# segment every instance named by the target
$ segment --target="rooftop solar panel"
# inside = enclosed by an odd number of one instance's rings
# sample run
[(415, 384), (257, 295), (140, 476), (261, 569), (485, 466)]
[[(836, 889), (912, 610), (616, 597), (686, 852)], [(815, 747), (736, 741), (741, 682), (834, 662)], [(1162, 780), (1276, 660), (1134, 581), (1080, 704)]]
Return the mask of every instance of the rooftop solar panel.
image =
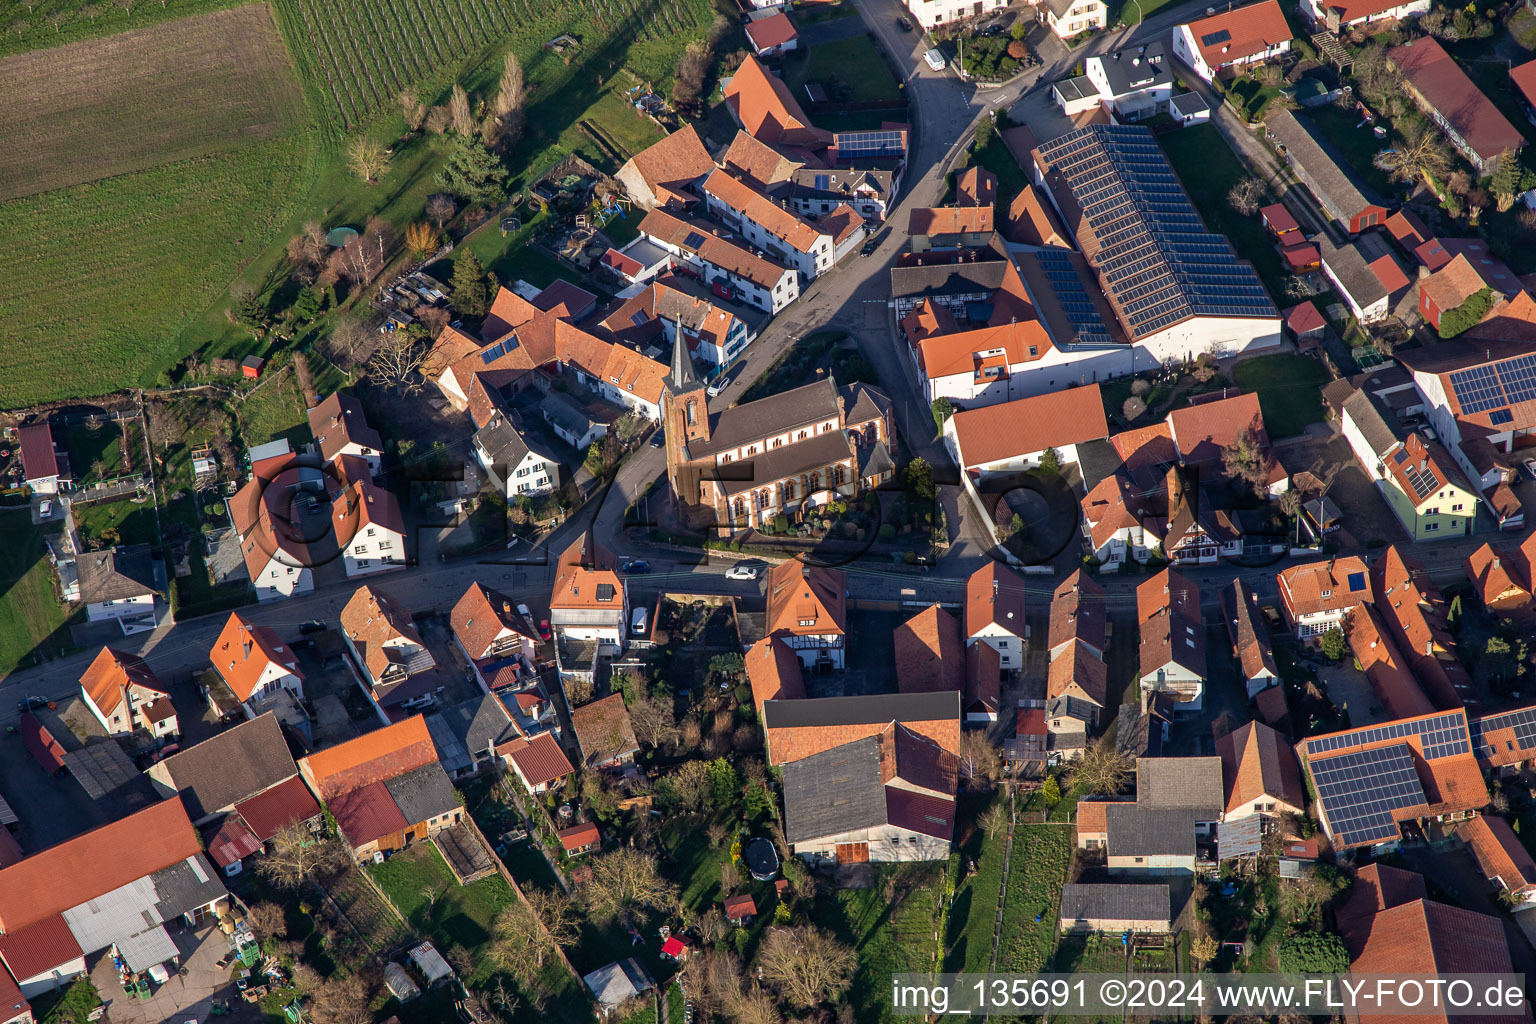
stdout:
[(1462, 712), (1450, 712), (1430, 718), (1388, 723), (1313, 738), (1305, 741), (1308, 759), (1322, 757), (1333, 751), (1414, 736), (1420, 737), (1426, 759), (1432, 760), (1441, 757), (1467, 753), (1471, 750), (1470, 738)]
[(1413, 753), (1406, 743), (1339, 755), (1314, 761), (1310, 765), (1315, 786), (1327, 821), (1341, 845), (1348, 846), (1394, 839), (1400, 834), (1391, 812), (1414, 806), (1426, 805), (1428, 801), (1413, 765)]
[(1496, 752), (1484, 737), (1490, 733), (1506, 729), (1513, 729), (1514, 741), (1520, 749), (1536, 748), (1536, 706), (1485, 717), (1470, 724), (1473, 743), (1484, 756), (1490, 756)]

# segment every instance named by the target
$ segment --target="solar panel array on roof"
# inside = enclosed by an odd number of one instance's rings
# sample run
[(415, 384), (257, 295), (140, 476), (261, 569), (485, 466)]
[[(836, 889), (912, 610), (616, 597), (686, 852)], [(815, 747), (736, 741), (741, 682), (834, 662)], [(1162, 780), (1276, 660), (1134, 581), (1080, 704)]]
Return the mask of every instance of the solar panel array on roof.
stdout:
[(1326, 755), (1330, 751), (1415, 736), (1420, 738), (1425, 760), (1433, 760), (1443, 757), (1469, 753), (1471, 748), (1470, 737), (1463, 712), (1451, 712), (1430, 718), (1390, 723), (1379, 726), (1366, 727), (1306, 740), (1306, 752), (1309, 759)]
[(514, 335), (482, 351), (481, 356), (483, 363), (488, 364), (492, 363), (503, 355), (512, 351), (518, 347), (518, 341)]
[(1414, 768), (1412, 751), (1405, 743), (1326, 758), (1311, 764), (1312, 776), (1328, 822), (1340, 844), (1346, 846), (1396, 839), (1399, 834), (1392, 811), (1427, 804), (1427, 798)]
[(1404, 472), (1418, 499), (1422, 500), (1435, 491), (1441, 484), (1432, 467), (1427, 462), (1422, 466), (1408, 466)]
[(696, 231), (690, 231), (686, 237), (684, 243), (686, 247), (697, 250), (704, 243), (705, 237), (700, 233)]
[(1452, 389), (1463, 413), (1476, 413), (1501, 408), (1521, 402), (1536, 400), (1536, 355), (1523, 355), (1491, 364), (1454, 372), (1449, 375)]
[(1207, 46), (1211, 46), (1229, 41), (1231, 37), (1230, 31), (1226, 29), (1222, 29), (1202, 36), (1201, 41), (1202, 45)]
[(1078, 343), (1101, 344), (1111, 343), (1113, 339), (1086, 290), (1068, 255), (1062, 250), (1042, 249), (1035, 255), (1068, 319), (1075, 331), (1074, 341)]
[(1480, 749), (1485, 756), (1490, 756), (1495, 752), (1491, 744), (1484, 742), (1483, 733), (1509, 729), (1513, 730), (1516, 742), (1523, 749), (1536, 747), (1536, 706), (1487, 717), (1469, 724), (1473, 745)]
[(1092, 260), (1106, 292), (1133, 338), (1144, 337), (1194, 316), (1245, 317), (1279, 317), (1276, 308), (1251, 267), (1241, 263), (1225, 238), (1207, 231), (1150, 131), (1135, 125), (1092, 125), (1073, 131), (1039, 148), (1045, 164), (1061, 174), (1083, 213), (1099, 247)]
[(866, 157), (899, 156), (905, 152), (904, 132), (897, 130), (880, 130), (878, 131), (846, 132), (834, 134), (834, 144), (839, 157), (862, 156)]

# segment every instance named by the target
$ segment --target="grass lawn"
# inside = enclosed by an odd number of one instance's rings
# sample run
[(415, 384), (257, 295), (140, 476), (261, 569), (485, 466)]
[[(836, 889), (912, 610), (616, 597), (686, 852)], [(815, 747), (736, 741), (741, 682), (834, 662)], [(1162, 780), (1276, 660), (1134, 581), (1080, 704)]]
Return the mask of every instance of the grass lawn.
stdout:
[(1304, 113), (1317, 125), (1321, 132), (1363, 181), (1384, 198), (1389, 198), (1398, 190), (1387, 173), (1375, 167), (1372, 162), (1378, 153), (1392, 144), (1391, 140), (1376, 140), (1371, 126), (1361, 126), (1358, 114), (1353, 111), (1342, 110), (1330, 104), (1308, 110)]
[[(805, 84), (818, 83), (826, 89), (829, 100), (836, 96), (839, 86), (847, 87), (846, 102), (901, 101), (904, 93), (876, 44), (865, 34), (794, 51), (785, 57), (784, 78), (797, 100), (806, 102)], [(888, 120), (900, 119), (887, 113)]]
[(1281, 94), (1277, 88), (1266, 86), (1250, 75), (1243, 75), (1231, 82), (1228, 87), (1229, 94), (1237, 101), (1244, 117), (1250, 123), (1261, 119), (1268, 104)]
[(121, 473), (121, 446), (124, 431), (117, 421), (107, 421), (94, 425), (82, 423), (70, 427), (65, 434), (65, 444), (71, 467), (77, 481), (86, 482), (111, 478)]
[(1303, 433), (1310, 424), (1324, 420), (1320, 391), (1330, 378), (1328, 372), (1319, 360), (1291, 354), (1276, 354), (1245, 360), (1236, 365), (1234, 375), (1238, 386), (1246, 392), (1257, 392), (1268, 433), (1274, 439)]
[[(410, 849), (392, 856), (383, 864), (368, 864), (368, 872), (414, 929), (430, 936), (442, 953), (457, 945), (470, 953), (477, 963), (476, 973), (465, 980), (471, 984), (479, 983), (493, 973), (480, 955), (491, 940), (494, 922), (500, 911), (517, 898), (500, 875), (493, 875), (464, 886), (459, 885), (434, 844), (419, 843)], [(436, 900), (428, 902), (428, 891), (436, 893)]]
[(935, 933), (946, 862), (910, 866), (918, 872), (911, 885), (897, 887), (904, 895), (894, 904), (885, 898), (885, 880), (899, 869), (881, 866), (872, 888), (839, 890), (817, 901), (812, 920), (854, 948), (858, 955), (858, 967), (847, 998), (855, 1008), (856, 1021), (872, 1023), (891, 1019), (890, 992), (892, 974), (938, 971), (939, 946)]
[(155, 508), (148, 500), (138, 504), (130, 500), (119, 500), (73, 506), (73, 514), (82, 543), (87, 550), (119, 544), (158, 543)]
[[(1006, 838), (1002, 832), (988, 839), (977, 827), (962, 848), (962, 857), (974, 863), (974, 870), (958, 885), (950, 912), (948, 938), (950, 950), (944, 970), (969, 973), (984, 972), (989, 968), (994, 937), (995, 917), (1003, 881), (1002, 864)], [(964, 794), (961, 798), (960, 817), (976, 821), (990, 804), (990, 798)]]
[[(997, 966), (1000, 971), (1032, 973), (1044, 970), (1053, 950), (1057, 933), (1061, 891), (1072, 856), (1072, 827), (1058, 824), (1021, 824), (1016, 826), (1000, 935)], [(1045, 916), (1038, 923), (1034, 918), (1043, 911)]]
[(247, 446), (254, 446), (282, 437), (287, 438), (295, 449), (312, 440), (303, 399), (291, 362), (268, 369), (264, 381), (243, 400), (235, 405), (235, 413), (241, 425), (242, 436)]
[[(558, 262), (533, 245), (533, 236), (550, 215), (546, 210), (542, 210), (524, 223), (518, 231), (502, 237), (498, 225), (488, 224), (469, 237), (468, 246), (481, 260), (483, 265), (501, 281), (509, 283), (522, 279), (543, 288), (559, 277), (570, 276)], [(433, 266), (433, 275), (443, 279), (451, 278), (451, 267), (440, 263)], [(629, 211), (629, 219), (638, 224), (639, 217), (637, 211)]]
[(0, 534), (7, 539), (0, 546), (0, 679), (25, 662), (30, 665), (32, 652), (40, 650), (52, 657), (60, 654), (69, 642), (64, 626), (69, 614), (68, 609), (58, 600), (52, 567), (48, 559), (43, 532), (31, 524), (28, 508), (24, 507), (0, 510)]
[(1119, 23), (1135, 25), (1175, 0), (1110, 0), (1108, 7), (1108, 22), (1111, 27)]
[(1158, 137), (1164, 151), (1209, 230), (1226, 236), (1240, 258), (1250, 260), (1272, 295), (1277, 293), (1286, 275), (1281, 260), (1259, 218), (1240, 215), (1228, 202), (1227, 196), (1233, 186), (1250, 175), (1213, 125), (1209, 123), (1180, 129)]

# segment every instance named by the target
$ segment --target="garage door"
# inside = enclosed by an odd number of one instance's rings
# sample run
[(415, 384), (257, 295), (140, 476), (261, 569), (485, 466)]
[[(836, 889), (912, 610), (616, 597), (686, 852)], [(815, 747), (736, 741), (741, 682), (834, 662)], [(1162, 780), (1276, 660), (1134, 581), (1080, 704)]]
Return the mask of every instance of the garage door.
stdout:
[(867, 841), (862, 843), (837, 844), (836, 849), (836, 859), (839, 864), (868, 863), (869, 859), (869, 849)]

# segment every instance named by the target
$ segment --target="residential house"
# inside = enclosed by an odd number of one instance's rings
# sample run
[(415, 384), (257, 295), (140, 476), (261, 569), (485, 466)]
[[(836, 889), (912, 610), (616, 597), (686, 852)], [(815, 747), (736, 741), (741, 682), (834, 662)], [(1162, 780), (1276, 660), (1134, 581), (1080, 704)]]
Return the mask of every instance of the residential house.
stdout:
[[(1430, 977), (1470, 972), (1502, 973), (1512, 971), (1510, 951), (1502, 922), (1497, 917), (1429, 900), (1423, 876), (1378, 862), (1358, 870), (1347, 900), (1335, 915), (1350, 958), (1351, 984), (1364, 984), (1369, 976), (1403, 971), (1406, 964)], [(1416, 1014), (1426, 1024), (1445, 1024), (1457, 1018), (1444, 1008)], [(1390, 1018), (1384, 1014), (1361, 1014), (1365, 1020)]]
[(359, 862), (382, 857), (457, 824), (465, 814), (442, 767), (425, 720), (418, 714), (299, 759), (300, 774), (335, 819), (340, 833)]
[[(1053, 744), (1079, 749), (1086, 745), (1087, 731), (1098, 727), (1107, 698), (1107, 665), (1103, 659), (1109, 645), (1105, 590), (1081, 570), (1077, 570), (1059, 585), (1053, 594), (1049, 613), (1046, 723)], [(1063, 737), (1074, 737), (1069, 744)]]
[(681, 335), (674, 340), (671, 372), (664, 384), (668, 477), (675, 497), (699, 525), (713, 525), (721, 534), (800, 516), (813, 508), (879, 485), (893, 475), (891, 402), (883, 393), (863, 383), (841, 387), (830, 377), (786, 392), (711, 412), (704, 384), (699, 379)]
[(1042, 21), (1061, 39), (1070, 40), (1086, 32), (1105, 29), (1107, 22), (1107, 6), (1100, 0), (1047, 0), (1037, 8), (1037, 17)]
[(965, 687), (966, 667), (960, 623), (954, 615), (935, 604), (919, 612), (896, 628), (893, 635), (895, 674), (899, 692), (961, 691)]
[(116, 621), (126, 635), (152, 630), (159, 624), (156, 602), (164, 594), (163, 570), (159, 570), (147, 543), (78, 553), (75, 560), (81, 602), (85, 605), (88, 621)]
[(1518, 154), (1527, 141), (1521, 133), (1480, 90), (1434, 37), (1422, 36), (1387, 51), (1387, 59), (1401, 74), (1406, 91), (1420, 109), (1438, 125), (1455, 148), (1483, 175), (1492, 174), (1502, 153)]
[(942, 431), (943, 440), (967, 482), (1014, 475), (1038, 466), (1047, 451), (1054, 451), (1059, 464), (1064, 466), (1078, 463), (1077, 445), (1108, 438), (1109, 432), (1098, 383), (958, 412), (946, 419)]
[(1421, 563), (1403, 555), (1398, 545), (1390, 545), (1372, 566), (1371, 579), (1374, 596), (1373, 608), (1380, 614), (1392, 638), (1403, 652), (1415, 678), (1436, 707), (1449, 708), (1478, 703), (1470, 677), (1459, 659), (1449, 621), (1449, 606)]
[[(284, 825), (317, 818), (321, 808), (311, 800), (299, 800), (277, 789), (299, 778), (298, 769), (276, 715), (265, 713), (152, 764), (146, 772), (159, 797), (179, 796), (193, 825), (202, 829), (206, 837), (219, 836), (221, 843), (208, 842), (208, 853), (227, 876), (240, 873), (244, 859), (259, 851), (270, 836), (268, 816), (254, 816), (263, 833), (258, 834), (244, 818), (240, 808), (270, 792), (287, 810)], [(308, 798), (301, 781), (298, 790)]]
[(859, 738), (783, 765), (785, 832), (792, 851), (813, 864), (942, 860), (948, 856), (953, 835), (958, 762), (955, 755), (930, 739), (893, 722), (877, 735)]
[[(642, 291), (626, 300), (600, 323), (616, 336), (640, 345), (673, 348), (680, 337), (692, 355), (703, 362), (712, 374), (720, 372), (737, 358), (755, 337), (745, 322), (728, 309), (708, 299), (699, 298), (675, 286), (679, 281), (671, 276), (655, 281)], [(786, 277), (793, 277), (792, 272), (785, 270)]]
[(257, 447), (251, 451), (252, 476), (227, 504), (232, 523), (240, 542), (241, 553), (259, 601), (270, 601), (313, 591), (312, 567), (328, 554), (311, 542), (301, 520), (295, 521), (295, 507), (303, 507), (309, 499), (300, 499), (300, 493), (318, 498), (326, 493), (327, 479), (318, 455), (295, 456), (285, 439)]
[(1247, 696), (1251, 699), (1264, 689), (1281, 682), (1255, 593), (1247, 583), (1240, 578), (1221, 590), (1222, 607), (1229, 634), (1245, 683)]
[(787, 184), (778, 191), (799, 214), (824, 217), (843, 205), (851, 206), (868, 224), (883, 221), (895, 201), (899, 178), (899, 168), (874, 166), (875, 160), (851, 160), (849, 167), (826, 167), (796, 166), (789, 174)]
[(792, 559), (771, 567), (766, 580), (766, 634), (781, 641), (792, 650), (805, 668), (822, 669), (843, 669), (846, 641), (846, 578), (841, 571)]
[(745, 24), (746, 35), (754, 53), (760, 58), (770, 59), (798, 49), (798, 33), (787, 15), (781, 11), (764, 17), (749, 18)]
[(1374, 605), (1367, 603), (1352, 612), (1344, 627), (1349, 645), (1375, 696), (1388, 715), (1398, 718), (1412, 717), (1432, 713), (1435, 707), (1420, 684), (1381, 613)]
[(863, 220), (853, 208), (845, 204), (813, 224), (792, 211), (783, 207), (723, 169), (717, 169), (707, 177), (702, 187), (709, 213), (739, 232), (749, 243), (768, 252), (772, 258), (797, 270), (806, 281), (813, 280), (856, 249), (863, 237)]
[(1223, 823), (1232, 822), (1254, 815), (1278, 817), (1290, 814), (1303, 814), (1306, 806), (1305, 793), (1295, 752), (1279, 732), (1261, 722), (1248, 722), (1237, 729), (1216, 739), (1216, 750), (1221, 759), (1225, 798)]
[(1523, 284), (1503, 262), (1490, 256), (1468, 258), (1463, 252), (1419, 283), (1419, 312), (1432, 327), (1440, 329), (1442, 315), (1460, 307), (1471, 298), (1486, 290), (1492, 302), (1511, 299), (1522, 291)]
[(714, 168), (714, 162), (692, 124), (686, 125), (627, 160), (615, 175), (630, 197), (644, 209), (686, 204), (694, 200), (693, 187)]
[(1304, 0), (1299, 10), (1315, 31), (1325, 29), (1337, 34), (1352, 27), (1393, 19), (1402, 19), (1427, 12), (1431, 8), (1430, 0)]
[(86, 706), (110, 735), (125, 735), (140, 727), (158, 739), (176, 735), (179, 729), (168, 691), (141, 657), (104, 646), (80, 678), (81, 690)]
[(998, 186), (997, 176), (978, 164), (965, 169), (958, 174), (955, 180), (955, 195), (954, 206), (959, 207), (980, 207), (991, 208), (995, 206)]
[(578, 451), (585, 452), (592, 443), (607, 435), (611, 423), (601, 410), (596, 410), (589, 404), (585, 405), (560, 392), (549, 391), (539, 403), (539, 412), (555, 436)]
[(523, 736), (504, 700), (499, 695), (482, 693), (461, 702), (437, 708), (425, 714), (425, 721), (444, 772), (454, 781), (497, 769), (506, 763), (506, 751), (512, 745), (523, 741)]
[(1395, 847), (1401, 838), (1400, 824), (1453, 821), (1472, 817), (1490, 800), (1474, 750), (1465, 710), (1458, 709), (1446, 712), (1436, 712), (1304, 739), (1296, 748), (1316, 795), (1313, 809), (1336, 850)]
[(757, 712), (761, 716), (766, 701), (800, 699), (805, 697), (802, 666), (799, 656), (782, 638), (765, 637), (749, 647), (745, 655), (744, 664)]
[(396, 496), (390, 491), (375, 484), (365, 458), (348, 454), (339, 456), (334, 462), (334, 479), (339, 486), (331, 495), (332, 534), (341, 552), (343, 566), (349, 578), (404, 568), (407, 563), (405, 524)]
[(469, 664), (476, 680), (486, 693), (518, 688), (537, 678), (534, 669), (537, 639), (533, 625), (517, 612), (507, 595), (474, 582), (450, 611), (449, 622), (456, 642)]
[(1415, 542), (1469, 536), (1474, 530), (1479, 495), (1466, 482), (1455, 462), (1439, 443), (1425, 441), (1419, 432), (1415, 431), (1386, 455), (1382, 490), (1399, 521)]
[(749, 926), (758, 913), (755, 902), (750, 894), (742, 894), (726, 898), (722, 903), (724, 915), (727, 921), (736, 926), (744, 928)]
[(307, 412), (311, 432), (322, 459), (328, 464), (345, 455), (363, 459), (369, 464), (369, 476), (377, 476), (381, 470), (383, 441), (377, 431), (368, 424), (361, 403), (351, 395), (338, 390)]
[(229, 894), (200, 847), (199, 837), (179, 799), (167, 799), (59, 843), (0, 869), (0, 960), (27, 1000), (63, 987), (86, 973), (86, 962), (111, 948), (134, 974), (177, 961), (183, 955), (165, 927), (169, 924), (198, 929), (216, 915)]
[(910, 211), (907, 231), (912, 252), (944, 251), (978, 249), (987, 245), (994, 235), (994, 207), (990, 205), (958, 205), (953, 207), (915, 207)]
[(622, 694), (614, 693), (571, 710), (571, 719), (584, 766), (592, 768), (619, 768), (633, 762), (639, 748)]
[(1355, 318), (1364, 324), (1376, 323), (1390, 316), (1410, 290), (1413, 278), (1378, 233), (1358, 237), (1341, 246), (1336, 245), (1325, 232), (1315, 238), (1324, 275), (1331, 281)]
[(36, 494), (55, 494), (72, 486), (73, 480), (67, 454), (55, 441), (49, 421), (45, 420), (17, 428), (17, 436), (24, 477), (22, 482)]
[(249, 719), (284, 701), (278, 695), (280, 691), (287, 693), (296, 701), (304, 699), (304, 677), (292, 648), (284, 643), (270, 627), (251, 624), (241, 613), (235, 612), (230, 615), (210, 651), (210, 661)]
[(1025, 185), (1010, 203), (999, 230), (1006, 240), (1017, 245), (1073, 249), (1074, 243), (1049, 202), (1041, 200), (1041, 193), (1031, 185)]
[(1521, 565), (1506, 552), (1485, 543), (1466, 558), (1465, 567), (1467, 577), (1484, 608), (1501, 617), (1522, 616), (1531, 609), (1533, 597), (1529, 585), (1525, 580)]
[(623, 651), (630, 626), (628, 592), (625, 582), (615, 571), (615, 557), (589, 535), (585, 533), (560, 554), (550, 601), (550, 614), (561, 675), (591, 678), (599, 659), (616, 657)]
[(1191, 712), (1202, 711), (1207, 668), (1204, 628), (1201, 618), (1199, 589), (1192, 581), (1172, 569), (1165, 570), (1137, 586), (1137, 613), (1140, 635), (1139, 681), (1143, 688), (1172, 692), (1177, 700), (1176, 710)]
[(1084, 58), (1084, 75), (1059, 81), (1052, 88), (1053, 95), (1062, 112), (1070, 116), (1105, 104), (1120, 123), (1134, 123), (1168, 111), (1168, 105), (1173, 96), (1173, 71), (1162, 42), (1152, 42)]
[(575, 771), (567, 756), (551, 732), (542, 732), (530, 738), (514, 739), (503, 745), (504, 757), (527, 792), (536, 796), (557, 787)]
[[(1383, 225), (1388, 217), (1388, 211), (1363, 182), (1347, 160), (1339, 155), (1316, 126), (1306, 115), (1289, 111), (1268, 113), (1265, 124), (1267, 136), (1277, 144), (1289, 165), (1312, 194), (1325, 214), (1345, 233), (1355, 235), (1371, 227)], [(1323, 0), (1306, 0), (1309, 5)], [(1428, 0), (1414, 0), (1427, 5)]]
[(1171, 923), (1171, 902), (1169, 885), (1162, 884), (1103, 883), (1068, 883), (1061, 888), (1060, 927), (1064, 934), (1091, 932), (1115, 933), (1162, 934), (1169, 931)]
[(1498, 889), (1506, 892), (1517, 908), (1536, 900), (1536, 863), (1506, 819), (1495, 815), (1480, 815), (1461, 823), (1456, 833), (1467, 845), (1484, 874)]
[(33, 1014), (31, 1005), (22, 994), (20, 987), (7, 969), (0, 967), (0, 1024), (35, 1024), (36, 1019)]
[(726, 108), (741, 127), (749, 134), (767, 146), (798, 146), (817, 149), (830, 141), (831, 134), (813, 126), (786, 84), (766, 68), (756, 56), (748, 55), (734, 74), (720, 84)]
[(1311, 639), (1342, 625), (1351, 610), (1372, 599), (1366, 562), (1358, 556), (1346, 556), (1287, 567), (1277, 574), (1281, 604), (1287, 623), (1299, 639)]
[[(770, 314), (779, 312), (800, 296), (800, 278), (795, 270), (721, 234), (717, 227), (669, 210), (652, 210), (639, 224), (640, 237), (623, 251), (626, 255), (644, 241), (670, 255), (668, 266), (699, 277), (704, 283), (727, 297), (743, 302)], [(614, 313), (604, 320), (604, 325), (616, 331)], [(667, 301), (663, 293), (651, 301)], [(664, 315), (650, 310), (647, 315), (654, 317)], [(730, 354), (740, 354), (740, 346)]]
[(780, 765), (809, 757), (859, 738), (879, 735), (895, 722), (958, 756), (961, 727), (961, 693), (952, 691), (940, 691), (801, 699), (767, 699), (760, 712), (769, 764)]
[(1139, 757), (1136, 763), (1136, 803), (1145, 808), (1186, 810), (1191, 813), (1197, 835), (1210, 835), (1224, 816), (1224, 791), (1222, 759), (1215, 755), (1194, 757)]
[(1260, 0), (1260, 2), (1234, 7), (1174, 27), (1172, 43), (1174, 55), (1206, 81), (1211, 82), (1225, 69), (1245, 70), (1245, 66), (1274, 59), (1290, 51), (1292, 34), (1278, 0)]
[(1007, 7), (1007, 0), (903, 0), (914, 21), (923, 29), (931, 29), (951, 22), (963, 20)]
[(1530, 729), (1531, 723), (1536, 723), (1536, 707), (1526, 706), (1480, 717), (1469, 717), (1469, 729), (1475, 754), (1481, 766), (1491, 775), (1502, 777), (1518, 774), (1528, 768), (1536, 757), (1536, 733)]
[(338, 620), (355, 668), (375, 704), (382, 708), (415, 709), (433, 704), (434, 693), (444, 687), (435, 660), (415, 627), (412, 616), (397, 599), (371, 586), (366, 585), (357, 589), (342, 610)]
[[(1131, 344), (1158, 363), (1171, 359), (1189, 360), (1202, 353), (1229, 356), (1278, 346), (1282, 332), (1279, 313), (1250, 265), (1240, 261), (1224, 237), (1207, 231), (1149, 129), (1140, 125), (1089, 124), (1034, 148), (1030, 159), (1032, 183), (1045, 188), (1055, 208), (1092, 267), (1115, 318)], [(1167, 60), (1159, 60), (1155, 73), (1145, 70), (1153, 50), (1150, 46), (1141, 66), (1129, 64), (1129, 51), (1122, 51), (1118, 75), (1131, 65), (1139, 76), (1167, 74)], [(1177, 222), (1179, 243), (1161, 236)], [(1159, 211), (1156, 223), (1149, 219), (1153, 208)]]
[(472, 446), (477, 461), (498, 488), (509, 498), (542, 494), (559, 488), (563, 481), (563, 466), (561, 460), (542, 440), (525, 429), (517, 413), (498, 409), (473, 435)]
[(1110, 872), (1117, 875), (1154, 876), (1193, 874), (1197, 866), (1198, 844), (1195, 831), (1194, 812), (1177, 808), (1154, 808), (1131, 802), (1113, 802), (1105, 804), (1105, 845), (1107, 865)]
[(1143, 490), (1132, 483), (1124, 474), (1117, 472), (1103, 478), (1081, 499), (1082, 529), (1089, 542), (1093, 557), (1097, 559), (1103, 572), (1117, 571), (1130, 559), (1143, 565), (1162, 547), (1155, 523), (1147, 522), (1152, 516), (1152, 504)]
[[(965, 715), (969, 722), (995, 721), (998, 713), (998, 692), (990, 685), (982, 686), (979, 677), (990, 678), (990, 667), (994, 662), (999, 680), (1004, 673), (1011, 678), (1023, 670), (1029, 629), (1025, 621), (1025, 582), (1017, 572), (1001, 562), (989, 559), (967, 579), (963, 622), (967, 654), (986, 661), (968, 669)], [(978, 647), (987, 647), (990, 657), (978, 651)]]
[(719, 165), (751, 184), (760, 191), (777, 194), (781, 187), (790, 184), (796, 171), (820, 162), (812, 159), (812, 153), (800, 147), (794, 147), (791, 154), (757, 139), (747, 130), (739, 129), (718, 161)]

